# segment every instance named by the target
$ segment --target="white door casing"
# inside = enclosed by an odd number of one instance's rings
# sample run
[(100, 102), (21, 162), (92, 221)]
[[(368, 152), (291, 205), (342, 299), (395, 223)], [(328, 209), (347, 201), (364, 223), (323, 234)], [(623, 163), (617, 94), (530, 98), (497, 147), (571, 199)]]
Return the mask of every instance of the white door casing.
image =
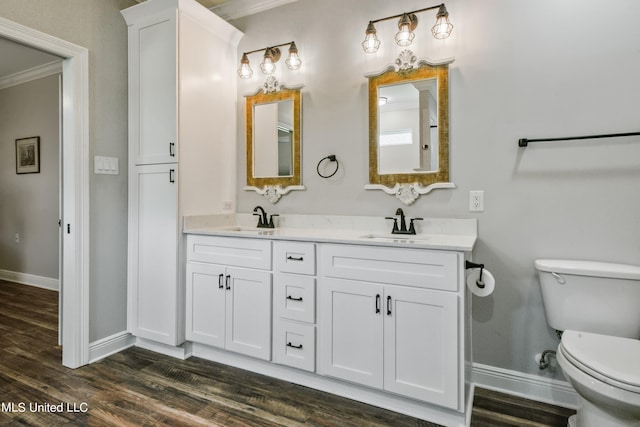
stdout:
[(60, 273), (62, 298), (61, 314), (62, 344), (62, 365), (72, 368), (77, 368), (88, 363), (89, 353), (89, 171), (88, 122), (89, 118), (88, 101), (88, 52), (85, 48), (0, 17), (0, 36), (63, 57), (62, 90), (62, 214), (62, 269)]

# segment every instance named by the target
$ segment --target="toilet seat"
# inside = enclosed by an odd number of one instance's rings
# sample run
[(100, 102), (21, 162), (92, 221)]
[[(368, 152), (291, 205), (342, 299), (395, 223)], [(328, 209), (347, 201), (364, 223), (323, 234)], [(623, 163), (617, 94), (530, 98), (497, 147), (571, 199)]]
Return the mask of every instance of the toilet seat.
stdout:
[(559, 349), (570, 363), (580, 370), (593, 377), (612, 386), (632, 392), (640, 394), (640, 341), (632, 339), (568, 330), (563, 333)]

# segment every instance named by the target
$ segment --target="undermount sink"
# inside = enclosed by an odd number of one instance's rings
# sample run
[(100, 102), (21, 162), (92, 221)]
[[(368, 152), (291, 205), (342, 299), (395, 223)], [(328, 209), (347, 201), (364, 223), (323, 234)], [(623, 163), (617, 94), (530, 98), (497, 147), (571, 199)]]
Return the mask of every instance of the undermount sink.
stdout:
[(428, 240), (427, 236), (410, 235), (374, 234), (367, 234), (362, 236), (360, 238), (381, 241), (399, 243), (419, 243)]

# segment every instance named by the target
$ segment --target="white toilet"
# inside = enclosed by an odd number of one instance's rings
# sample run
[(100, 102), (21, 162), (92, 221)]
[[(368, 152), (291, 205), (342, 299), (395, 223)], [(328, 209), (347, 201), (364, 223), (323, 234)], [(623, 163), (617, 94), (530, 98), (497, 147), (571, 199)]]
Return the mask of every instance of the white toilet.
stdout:
[(563, 373), (579, 395), (577, 414), (569, 419), (569, 427), (640, 427), (640, 267), (627, 265), (585, 261), (541, 259), (534, 262), (539, 274), (543, 300), (547, 321), (552, 328), (563, 332), (556, 356)]

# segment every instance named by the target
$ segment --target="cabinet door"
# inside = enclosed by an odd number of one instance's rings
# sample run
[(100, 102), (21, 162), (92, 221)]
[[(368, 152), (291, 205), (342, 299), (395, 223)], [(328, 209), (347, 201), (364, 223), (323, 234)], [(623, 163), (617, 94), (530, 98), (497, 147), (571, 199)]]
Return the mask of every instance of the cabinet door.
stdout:
[(130, 42), (130, 66), (132, 75), (130, 82), (131, 134), (132, 152), (136, 164), (152, 164), (177, 162), (177, 19), (175, 10), (170, 10), (162, 14), (156, 15), (131, 27), (129, 32)]
[(324, 374), (378, 388), (383, 387), (383, 304), (383, 285), (329, 278), (324, 278), (320, 285), (320, 292), (322, 316), (320, 321), (321, 347), (321, 370)]
[(212, 264), (205, 264), (189, 262), (186, 268), (187, 275), (186, 292), (186, 336), (187, 340), (224, 348), (225, 342), (225, 303), (226, 299), (225, 280), (225, 267)]
[(134, 335), (171, 345), (176, 345), (181, 343), (183, 332), (179, 332), (177, 303), (180, 299), (177, 274), (178, 258), (178, 215), (177, 210), (176, 165), (152, 165), (136, 167), (135, 183), (133, 188), (131, 214), (131, 258), (130, 269), (132, 313), (132, 331)]
[(457, 294), (395, 286), (385, 286), (384, 312), (385, 316), (384, 327), (384, 388), (389, 391), (455, 409), (458, 407), (459, 374), (458, 335), (458, 299)]
[(229, 288), (227, 292), (226, 317), (226, 349), (266, 360), (271, 360), (271, 308), (272, 304), (271, 297), (271, 273), (264, 271), (234, 268), (227, 268), (227, 274), (229, 278)]

